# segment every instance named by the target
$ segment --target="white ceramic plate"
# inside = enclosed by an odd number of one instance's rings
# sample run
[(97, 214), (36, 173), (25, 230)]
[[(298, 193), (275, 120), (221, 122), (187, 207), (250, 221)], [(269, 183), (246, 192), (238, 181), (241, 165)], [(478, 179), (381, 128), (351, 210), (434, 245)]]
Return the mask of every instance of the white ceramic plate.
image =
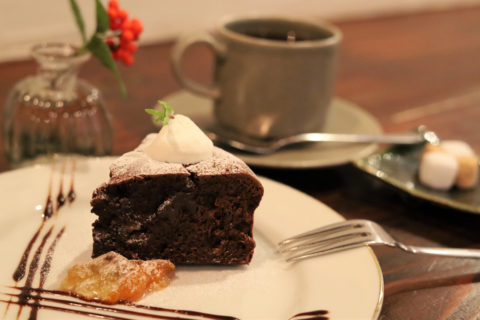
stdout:
[[(311, 143), (283, 149), (268, 155), (253, 155), (241, 152), (233, 152), (249, 165), (261, 167), (293, 169), (291, 168), (318, 168), (344, 164), (367, 156), (376, 150), (376, 144), (321, 143)], [(378, 134), (382, 133), (381, 127), (377, 120), (371, 115), (356, 105), (343, 99), (335, 98), (327, 116), (324, 132), (337, 133), (355, 133)], [(211, 125), (213, 112), (213, 100), (181, 90), (162, 98), (174, 108), (175, 112), (189, 116), (202, 128), (206, 128)]]
[[(265, 191), (265, 196), (255, 214), (254, 236), (258, 245), (250, 266), (230, 267), (178, 267), (175, 278), (170, 286), (141, 300), (141, 304), (173, 309), (191, 310), (222, 315), (234, 316), (243, 320), (287, 319), (302, 312), (318, 310), (328, 310), (328, 317), (335, 320), (348, 319), (377, 319), (381, 307), (383, 292), (382, 274), (373, 252), (366, 247), (323, 257), (314, 258), (294, 264), (286, 264), (275, 251), (275, 244), (283, 238), (315, 227), (342, 220), (341, 216), (318, 201), (296, 190), (265, 178), (261, 178)], [(51, 180), (51, 193), (53, 202), (59, 192), (61, 182), (64, 195), (68, 192), (71, 181), (72, 159), (66, 162), (62, 175), (62, 165), (40, 165), (0, 174), (0, 254), (2, 258), (0, 268), (1, 300), (8, 300), (6, 293), (18, 294), (18, 290), (8, 287), (15, 285), (12, 276), (31, 238), (41, 223), (41, 215), (44, 210)], [(39, 287), (39, 273), (46, 253), (58, 231), (65, 226), (65, 232), (58, 242), (52, 258), (52, 266), (44, 285), (45, 289), (57, 289), (68, 267), (75, 263), (89, 261), (92, 246), (91, 225), (95, 215), (90, 213), (89, 202), (93, 189), (108, 178), (108, 167), (112, 158), (77, 159), (74, 177), (74, 187), (77, 197), (73, 203), (67, 204), (59, 210), (57, 216), (48, 220), (33, 246), (29, 257), (30, 261), (48, 230), (53, 225), (52, 235), (46, 241), (32, 286)], [(40, 308), (37, 319), (80, 319), (84, 316)], [(6, 319), (15, 319), (19, 308), (17, 304), (11, 304), (6, 312), (6, 302), (0, 304), (0, 314)], [(23, 307), (20, 319), (27, 319), (30, 313), (30, 307)], [(42, 300), (40, 304), (72, 308), (68, 306)], [(24, 286), (27, 276), (16, 285)], [(106, 311), (91, 309), (90, 312), (106, 313)], [(133, 315), (116, 314), (129, 319)], [(73, 301), (77, 299), (69, 297), (59, 297)], [(76, 309), (85, 312), (84, 306)], [(172, 314), (177, 318), (184, 315)], [(191, 319), (205, 319), (200, 316)]]

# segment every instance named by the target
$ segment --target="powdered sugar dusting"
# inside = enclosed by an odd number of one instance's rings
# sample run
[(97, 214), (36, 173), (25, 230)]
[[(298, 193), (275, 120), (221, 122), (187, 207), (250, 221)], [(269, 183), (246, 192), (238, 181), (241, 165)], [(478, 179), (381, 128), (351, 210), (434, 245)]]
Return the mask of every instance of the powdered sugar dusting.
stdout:
[(186, 167), (188, 171), (194, 173), (199, 176), (206, 175), (236, 174), (241, 174), (241, 173), (254, 175), (250, 168), (241, 160), (233, 155), (217, 147), (214, 147), (213, 156), (209, 159), (190, 165)]
[(132, 178), (136, 176), (147, 176), (163, 174), (182, 174), (189, 175), (189, 173), (182, 164), (162, 162), (152, 159), (146, 154), (144, 152), (136, 151), (132, 151), (127, 153), (126, 153), (112, 163), (110, 169), (111, 183), (118, 183)]
[(189, 175), (192, 173), (198, 176), (207, 175), (238, 174), (244, 174), (255, 175), (248, 166), (240, 159), (218, 147), (214, 147), (213, 154), (209, 159), (188, 165), (183, 165), (179, 163), (172, 163), (164, 162), (152, 159), (144, 151), (146, 145), (154, 138), (156, 134), (149, 134), (135, 150), (124, 154), (112, 163), (110, 167), (110, 183), (119, 183), (137, 176), (151, 176), (167, 174), (180, 174)]

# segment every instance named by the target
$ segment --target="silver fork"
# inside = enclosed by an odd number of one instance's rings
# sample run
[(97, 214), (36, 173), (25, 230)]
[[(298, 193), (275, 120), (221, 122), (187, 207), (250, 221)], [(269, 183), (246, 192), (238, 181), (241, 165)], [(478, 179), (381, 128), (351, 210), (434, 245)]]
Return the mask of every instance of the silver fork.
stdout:
[(358, 220), (348, 220), (312, 230), (289, 238), (282, 241), (278, 245), (278, 251), (287, 255), (286, 261), (291, 262), (350, 249), (367, 245), (376, 245), (380, 244), (398, 248), (411, 253), (467, 258), (480, 258), (480, 249), (444, 248), (446, 247), (423, 247), (406, 245), (397, 241), (391, 236), (379, 225), (373, 221), (357, 219)]

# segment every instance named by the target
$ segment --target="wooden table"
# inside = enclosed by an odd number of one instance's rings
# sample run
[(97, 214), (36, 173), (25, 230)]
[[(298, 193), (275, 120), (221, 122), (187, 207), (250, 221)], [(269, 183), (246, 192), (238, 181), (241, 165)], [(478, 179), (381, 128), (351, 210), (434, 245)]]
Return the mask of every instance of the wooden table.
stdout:
[[(468, 141), (480, 154), (480, 8), (393, 16), (372, 19), (336, 22), (344, 34), (341, 67), (336, 94), (355, 102), (378, 119), (386, 132), (403, 132), (423, 123), (435, 131), (443, 138), (458, 138)], [(419, 245), (466, 247), (480, 247), (480, 216), (453, 211), (411, 198), (360, 172), (350, 165), (312, 170), (289, 170), (255, 169), (258, 173), (298, 188), (330, 206), (347, 218), (365, 218), (379, 222), (401, 241)], [(480, 319), (480, 263), (474, 260), (431, 257), (407, 254), (394, 249), (380, 247), (375, 249), (385, 278), (385, 297), (380, 319)], [(122, 100), (114, 78), (95, 61), (89, 61), (80, 74), (103, 92), (113, 119), (114, 133), (114, 154), (120, 154), (134, 148), (146, 133), (155, 130), (149, 118), (145, 116), (143, 109), (167, 94), (179, 89), (169, 66), (169, 56), (172, 42), (141, 48), (136, 56), (137, 62), (130, 68), (120, 68), (130, 93), (128, 99)], [(14, 82), (34, 71), (35, 65), (31, 60), (0, 64), (0, 101), (5, 101), (7, 92)], [(212, 57), (206, 49), (200, 47), (186, 62), (186, 67), (196, 80), (208, 82), (211, 78)], [(0, 159), (0, 171), (9, 169), (3, 155)]]

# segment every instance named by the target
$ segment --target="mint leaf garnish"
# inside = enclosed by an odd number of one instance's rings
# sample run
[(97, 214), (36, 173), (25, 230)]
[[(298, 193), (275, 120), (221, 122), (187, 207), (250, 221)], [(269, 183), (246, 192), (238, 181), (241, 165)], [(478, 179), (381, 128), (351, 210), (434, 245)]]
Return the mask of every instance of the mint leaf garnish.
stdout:
[(174, 113), (174, 111), (169, 104), (163, 101), (159, 100), (158, 102), (162, 108), (162, 111), (157, 110), (153, 109), (145, 109), (145, 112), (155, 117), (153, 120), (156, 122), (161, 121), (161, 122), (163, 126), (168, 125), (168, 123), (171, 117)]

